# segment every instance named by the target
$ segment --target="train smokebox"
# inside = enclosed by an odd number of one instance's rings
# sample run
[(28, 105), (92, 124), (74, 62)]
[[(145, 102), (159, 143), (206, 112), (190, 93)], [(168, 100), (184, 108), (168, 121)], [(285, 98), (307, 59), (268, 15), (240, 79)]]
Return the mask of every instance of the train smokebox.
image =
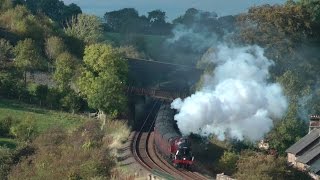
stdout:
[(309, 129), (309, 133), (314, 129), (320, 129), (320, 115), (312, 115), (310, 116)]

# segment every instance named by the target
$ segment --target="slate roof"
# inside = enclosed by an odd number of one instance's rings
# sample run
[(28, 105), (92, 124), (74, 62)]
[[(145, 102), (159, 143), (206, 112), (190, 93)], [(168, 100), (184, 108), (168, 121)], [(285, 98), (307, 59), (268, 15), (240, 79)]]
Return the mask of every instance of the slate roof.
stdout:
[(290, 147), (286, 150), (287, 153), (291, 153), (295, 155), (302, 151), (305, 148), (313, 142), (319, 138), (320, 138), (320, 129), (314, 129), (308, 134), (302, 138), (297, 142)]
[(317, 156), (320, 154), (320, 143), (318, 143), (318, 144), (313, 147), (313, 148), (306, 152), (302, 155), (297, 158), (297, 161), (302, 163), (306, 164), (310, 162), (312, 160)]
[(320, 157), (319, 159), (310, 165), (310, 170), (315, 173), (319, 175), (320, 175)]

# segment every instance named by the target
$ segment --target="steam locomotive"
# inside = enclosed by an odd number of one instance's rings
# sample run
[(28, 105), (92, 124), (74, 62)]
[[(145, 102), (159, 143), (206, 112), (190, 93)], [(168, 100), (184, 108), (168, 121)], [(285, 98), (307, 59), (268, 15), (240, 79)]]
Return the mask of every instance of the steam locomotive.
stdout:
[(155, 145), (159, 153), (167, 159), (176, 167), (183, 167), (187, 169), (193, 164), (194, 158), (191, 149), (191, 145), (190, 141), (187, 137), (183, 137), (179, 131), (175, 120), (173, 119), (175, 111), (169, 107), (171, 105), (165, 104), (160, 106), (155, 122), (154, 131)]

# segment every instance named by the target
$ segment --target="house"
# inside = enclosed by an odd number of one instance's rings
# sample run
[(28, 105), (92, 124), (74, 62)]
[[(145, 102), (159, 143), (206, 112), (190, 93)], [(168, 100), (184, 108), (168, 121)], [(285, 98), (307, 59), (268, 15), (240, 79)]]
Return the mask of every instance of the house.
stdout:
[(309, 133), (293, 145), (286, 150), (288, 161), (290, 164), (299, 169), (304, 171), (308, 171), (311, 176), (312, 177), (317, 180), (319, 180), (320, 178), (320, 126), (315, 126), (315, 124), (320, 124), (318, 123), (320, 120), (320, 116), (311, 116), (310, 122)]

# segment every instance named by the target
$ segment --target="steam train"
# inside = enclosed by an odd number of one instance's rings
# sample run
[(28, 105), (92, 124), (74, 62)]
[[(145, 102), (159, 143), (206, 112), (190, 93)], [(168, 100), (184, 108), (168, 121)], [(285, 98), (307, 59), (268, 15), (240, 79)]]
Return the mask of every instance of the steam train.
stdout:
[(155, 145), (159, 153), (167, 159), (176, 167), (181, 167), (189, 169), (193, 163), (194, 159), (191, 149), (191, 145), (190, 141), (187, 137), (183, 137), (179, 131), (175, 120), (173, 119), (175, 111), (171, 109), (169, 104), (163, 104), (160, 108), (157, 115), (155, 122), (154, 131)]

